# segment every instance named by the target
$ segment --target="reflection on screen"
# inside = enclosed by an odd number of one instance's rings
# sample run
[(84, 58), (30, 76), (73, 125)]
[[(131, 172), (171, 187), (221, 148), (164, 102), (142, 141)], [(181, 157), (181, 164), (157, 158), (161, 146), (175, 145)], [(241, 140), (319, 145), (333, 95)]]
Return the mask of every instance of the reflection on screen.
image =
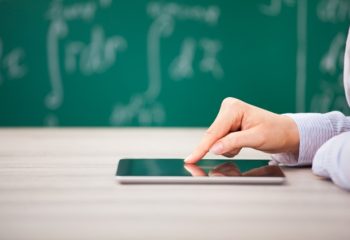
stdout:
[(278, 166), (272, 166), (268, 165), (269, 160), (202, 160), (195, 164), (184, 164), (183, 159), (121, 159), (119, 163), (118, 169), (116, 174), (119, 176), (187, 176), (202, 177), (206, 176), (213, 177), (282, 177), (285, 176)]

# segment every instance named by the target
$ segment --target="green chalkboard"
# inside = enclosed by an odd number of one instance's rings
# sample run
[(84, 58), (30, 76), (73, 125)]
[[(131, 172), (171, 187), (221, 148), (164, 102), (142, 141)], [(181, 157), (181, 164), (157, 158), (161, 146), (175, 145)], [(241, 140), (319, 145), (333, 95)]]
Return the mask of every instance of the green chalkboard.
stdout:
[(346, 36), (350, 21), (350, 1), (346, 0), (249, 0), (232, 1), (222, 0), (129, 1), (125, 0), (50, 1), (0, 0), (0, 126), (7, 126), (206, 126), (213, 120), (223, 99), (229, 95), (278, 113), (291, 112), (341, 110), (349, 114), (342, 87), (342, 63)]

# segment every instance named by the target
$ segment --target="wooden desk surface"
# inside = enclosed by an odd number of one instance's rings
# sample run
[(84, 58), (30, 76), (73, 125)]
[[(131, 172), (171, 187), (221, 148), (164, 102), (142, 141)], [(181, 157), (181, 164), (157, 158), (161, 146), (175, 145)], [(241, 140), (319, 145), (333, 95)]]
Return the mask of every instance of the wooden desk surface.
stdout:
[[(198, 142), (204, 129), (144, 129), (140, 128), (114, 129), (76, 129), (0, 129), (0, 239), (9, 240), (14, 239), (57, 240), (70, 239), (202, 239), (350, 239), (350, 193), (341, 190), (330, 182), (314, 176), (309, 168), (290, 168), (284, 169), (288, 179), (287, 184), (279, 186), (235, 185), (120, 185), (114, 181), (117, 160), (121, 157), (185, 157)], [(240, 156), (246, 158), (269, 157), (260, 152), (245, 149)]]

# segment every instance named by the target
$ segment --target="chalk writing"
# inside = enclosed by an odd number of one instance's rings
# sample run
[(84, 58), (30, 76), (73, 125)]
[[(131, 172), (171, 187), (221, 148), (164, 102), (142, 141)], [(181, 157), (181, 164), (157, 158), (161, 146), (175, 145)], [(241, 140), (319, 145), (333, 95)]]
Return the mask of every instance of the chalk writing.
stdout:
[[(45, 105), (51, 110), (55, 110), (61, 106), (64, 98), (64, 94), (62, 80), (63, 70), (69, 73), (78, 71), (85, 75), (89, 75), (104, 72), (114, 64), (117, 58), (117, 52), (124, 51), (127, 47), (127, 40), (121, 36), (115, 35), (108, 37), (105, 36), (103, 28), (96, 24), (92, 29), (90, 43), (86, 43), (82, 41), (67, 41), (69, 30), (69, 23), (72, 21), (82, 21), (88, 23), (93, 21), (99, 9), (107, 8), (112, 4), (112, 0), (89, 1), (64, 5), (61, 0), (53, 0), (47, 14), (49, 21), (49, 26), (47, 36), (47, 53), (49, 76), (51, 87), (50, 93), (46, 96)], [(59, 55), (59, 48), (61, 40), (66, 40), (64, 55), (64, 68), (60, 65), (61, 61)], [(54, 121), (50, 120), (50, 124), (59, 122), (51, 114), (47, 119), (55, 119)]]
[[(337, 32), (330, 42), (328, 49), (325, 50), (323, 56), (320, 61), (319, 67), (321, 75), (319, 89), (312, 97), (310, 107), (310, 111), (321, 112), (327, 112), (333, 110), (337, 110), (341, 111), (345, 114), (350, 114), (350, 110), (347, 104), (346, 98), (344, 93), (343, 78), (344, 51), (345, 47), (347, 32)], [(350, 22), (350, 2), (346, 1), (336, 0), (332, 1), (324, 0), (319, 3), (317, 7), (317, 15), (320, 20), (326, 23), (339, 24)]]
[(330, 44), (329, 49), (325, 53), (320, 62), (320, 70), (323, 74), (320, 83), (319, 90), (312, 98), (310, 106), (311, 111), (320, 112), (327, 112), (331, 110), (339, 110), (346, 114), (350, 113), (346, 100), (344, 93), (343, 80), (343, 66), (344, 52), (346, 37), (345, 33), (339, 32), (333, 39)]
[(0, 85), (4, 80), (5, 78), (10, 80), (23, 78), (27, 72), (27, 68), (25, 64), (24, 63), (25, 53), (23, 49), (19, 47), (12, 49), (11, 50), (7, 52), (5, 51), (3, 42), (1, 38), (0, 39)]
[(54, 127), (59, 125), (58, 117), (54, 114), (53, 113), (49, 113), (45, 118), (44, 120), (44, 124), (48, 127)]
[[(332, 110), (340, 110), (350, 115), (344, 94), (343, 83), (343, 57), (350, 16), (350, 0), (264, 0), (244, 4), (234, 1), (165, 1), (161, 0), (145, 1), (136, 4), (125, 1), (99, 0), (61, 0), (39, 1), (34, 9), (14, 1), (1, 1), (0, 17), (2, 24), (0, 28), (0, 83), (2, 104), (6, 107), (1, 109), (2, 115), (7, 114), (7, 109), (14, 108), (5, 118), (16, 119), (23, 109), (22, 104), (26, 102), (28, 112), (41, 116), (46, 125), (53, 126), (61, 124), (106, 124), (106, 120), (113, 125), (150, 125), (187, 124), (182, 120), (191, 119), (190, 124), (202, 124), (209, 121), (209, 112), (200, 117), (183, 116), (181, 123), (170, 118), (181, 110), (188, 115), (192, 106), (179, 109), (169, 108), (182, 105), (185, 98), (168, 99), (178, 92), (193, 92), (192, 88), (207, 91), (213, 86), (212, 98), (219, 97), (223, 92), (213, 92), (219, 86), (232, 87), (232, 93), (239, 91), (242, 98), (250, 93), (246, 78), (260, 76), (258, 71), (250, 75), (242, 72), (250, 67), (246, 59), (251, 53), (260, 58), (260, 45), (269, 40), (274, 49), (266, 58), (295, 58), (295, 63), (290, 68), (272, 69), (286, 76), (280, 80), (283, 87), (291, 87), (288, 91), (294, 91), (291, 84), (295, 83), (295, 111), (305, 111), (326, 112)], [(245, 39), (257, 39), (267, 30), (267, 35), (252, 48)], [(37, 100), (25, 102), (28, 96), (41, 96), (46, 91), (40, 101), (44, 109), (37, 105)], [(21, 124), (38, 124), (35, 117), (23, 117)], [(286, 104), (270, 104), (272, 108), (289, 107), (291, 99), (286, 99)], [(295, 39), (285, 38), (280, 30), (284, 28), (291, 36), (295, 30)], [(274, 65), (261, 61), (257, 70)], [(13, 93), (22, 81), (26, 89), (19, 89), (18, 95)], [(90, 118), (86, 117), (88, 111), (95, 111), (95, 115)], [(278, 81), (273, 73), (269, 81)], [(261, 24), (270, 24), (266, 30), (259, 22), (261, 18)], [(201, 78), (207, 82), (201, 88)], [(252, 23), (256, 24), (257, 29), (250, 28)], [(190, 97), (199, 97), (200, 91)], [(317, 41), (309, 44), (308, 38)], [(283, 48), (287, 43), (291, 49)], [(203, 113), (201, 108), (196, 113)], [(0, 120), (5, 124), (10, 121)]]
[(222, 49), (222, 45), (220, 41), (209, 39), (202, 39), (200, 43), (202, 47), (204, 52), (204, 56), (200, 64), (200, 67), (203, 72), (207, 72), (212, 74), (214, 78), (219, 79), (223, 78), (224, 74), (224, 72), (221, 65), (218, 61), (217, 58), (218, 52)]
[(190, 78), (194, 75), (193, 72), (193, 62), (196, 49), (196, 43), (194, 39), (192, 38), (186, 38), (183, 42), (181, 48), (179, 56), (174, 59), (169, 68), (169, 72), (171, 77), (175, 80), (179, 80), (183, 79)]
[[(147, 36), (147, 54), (148, 86), (144, 93), (136, 94), (130, 98), (130, 102), (124, 105), (119, 103), (113, 108), (111, 118), (111, 123), (115, 125), (121, 125), (130, 123), (135, 120), (142, 125), (159, 124), (163, 123), (166, 119), (166, 115), (164, 107), (157, 99), (158, 98), (162, 87), (161, 56), (161, 39), (170, 37), (174, 33), (177, 21), (188, 21), (205, 23), (210, 27), (217, 25), (220, 14), (220, 9), (216, 6), (208, 6), (210, 7), (182, 5), (173, 2), (168, 3), (152, 2), (147, 5), (147, 13), (153, 20), (149, 28)], [(176, 80), (192, 76), (193, 72), (192, 65), (195, 48), (195, 44), (194, 40), (190, 38), (186, 38), (183, 42), (180, 54), (170, 64), (170, 75)], [(201, 63), (201, 67), (202, 71), (212, 73), (214, 77), (223, 77), (223, 71), (215, 56), (221, 48), (221, 43), (218, 41), (213, 41), (206, 39), (201, 44), (204, 52), (204, 58)]]
[(350, 4), (349, 0), (323, 0), (318, 4), (317, 9), (317, 15), (320, 20), (324, 22), (336, 23), (349, 21), (350, 19)]
[(343, 66), (343, 60), (344, 52), (346, 37), (345, 33), (339, 32), (333, 39), (328, 50), (325, 54), (320, 63), (320, 69), (322, 72), (334, 75), (338, 72), (344, 68), (340, 67)]
[(289, 7), (294, 5), (295, 4), (295, 0), (270, 0), (270, 4), (261, 4), (260, 7), (260, 11), (264, 14), (270, 16), (276, 16), (280, 14), (282, 9), (283, 5), (289, 6)]
[(222, 47), (221, 41), (205, 38), (201, 39), (197, 42), (192, 38), (187, 38), (183, 41), (179, 55), (172, 62), (169, 67), (169, 73), (172, 79), (177, 80), (181, 80), (190, 78), (194, 76), (193, 63), (194, 65), (194, 58), (198, 48), (200, 48), (202, 52), (202, 58), (199, 64), (199, 70), (204, 73), (210, 73), (214, 79), (222, 79), (224, 75), (223, 69), (218, 59), (218, 54)]
[(127, 47), (127, 43), (124, 37), (115, 35), (111, 37), (107, 38), (104, 35), (104, 30), (99, 26), (97, 26), (92, 29), (91, 35), (91, 40), (90, 44), (86, 44), (80, 41), (73, 41), (67, 44), (65, 50), (65, 67), (66, 71), (70, 73), (78, 70), (85, 75), (90, 75), (94, 73), (100, 73), (104, 72), (113, 65), (116, 61), (118, 51), (124, 51)]

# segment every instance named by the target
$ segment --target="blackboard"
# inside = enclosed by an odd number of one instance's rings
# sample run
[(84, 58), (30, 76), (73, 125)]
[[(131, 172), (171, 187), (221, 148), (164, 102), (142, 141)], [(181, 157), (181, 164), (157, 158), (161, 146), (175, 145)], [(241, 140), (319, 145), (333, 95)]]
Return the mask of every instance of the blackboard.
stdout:
[(50, 1), (0, 0), (0, 126), (206, 126), (213, 120), (223, 99), (229, 95), (278, 113), (311, 111), (324, 112), (337, 109), (349, 114), (343, 91), (342, 80), (343, 57), (347, 33), (350, 21), (350, 0), (264, 0), (236, 1), (218, 0), (130, 1), (124, 0)]

